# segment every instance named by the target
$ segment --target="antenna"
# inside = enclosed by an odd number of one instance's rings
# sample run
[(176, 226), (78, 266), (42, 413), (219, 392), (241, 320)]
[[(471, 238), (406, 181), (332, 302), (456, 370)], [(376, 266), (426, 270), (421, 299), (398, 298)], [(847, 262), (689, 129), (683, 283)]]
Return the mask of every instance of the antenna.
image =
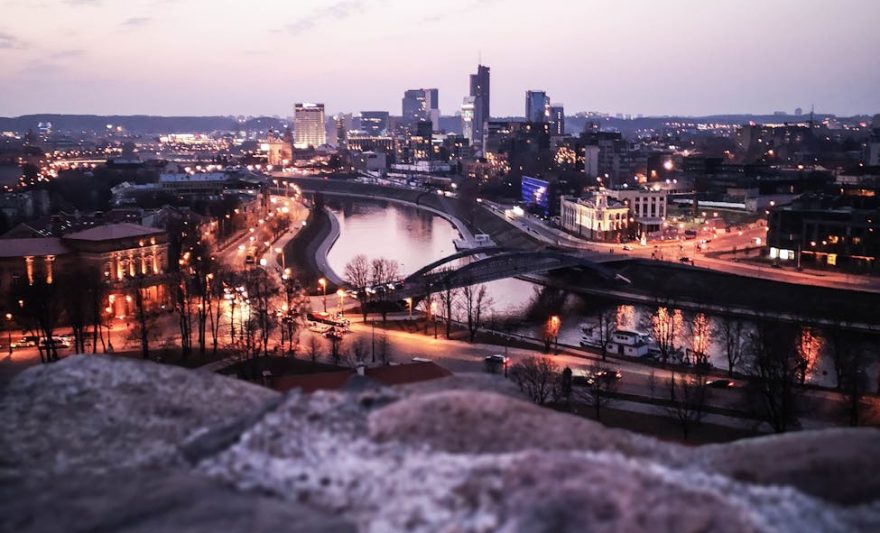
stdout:
[(481, 50), (478, 50), (478, 65), (481, 65), (482, 63), (482, 61)]

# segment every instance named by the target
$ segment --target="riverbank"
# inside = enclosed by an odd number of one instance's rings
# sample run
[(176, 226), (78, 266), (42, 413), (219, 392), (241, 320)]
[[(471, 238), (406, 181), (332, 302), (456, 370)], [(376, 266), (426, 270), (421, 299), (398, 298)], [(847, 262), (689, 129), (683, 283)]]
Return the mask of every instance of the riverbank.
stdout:
[(341, 278), (332, 271), (326, 261), (327, 253), (339, 236), (339, 227), (332, 214), (327, 211), (325, 207), (321, 206), (312, 209), (306, 221), (306, 225), (291, 239), (287, 242), (283, 249), (287, 265), (293, 267), (298, 278), (308, 287), (316, 287), (319, 279), (323, 277), (329, 281), (327, 291), (335, 291), (337, 286), (342, 283)]

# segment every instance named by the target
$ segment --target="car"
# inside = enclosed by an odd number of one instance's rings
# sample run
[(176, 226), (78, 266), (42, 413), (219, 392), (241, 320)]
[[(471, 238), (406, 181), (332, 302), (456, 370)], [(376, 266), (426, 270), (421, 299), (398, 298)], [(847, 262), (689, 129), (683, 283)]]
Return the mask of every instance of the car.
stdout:
[(620, 370), (613, 370), (603, 369), (596, 372), (595, 375), (596, 378), (608, 380), (618, 380), (622, 379), (622, 374)]
[(17, 349), (20, 348), (32, 347), (36, 347), (39, 340), (39, 336), (28, 335), (20, 338), (12, 343), (12, 347)]
[(64, 348), (70, 348), (71, 346), (70, 340), (68, 338), (60, 336), (54, 336), (50, 339), (43, 338), (39, 342), (39, 347), (43, 349), (48, 349), (53, 346), (55, 349)]
[(684, 263), (691, 263), (691, 259), (687, 257), (680, 257), (679, 262)]
[(725, 379), (717, 379), (711, 380), (706, 383), (706, 386), (711, 388), (726, 389), (735, 387), (735, 382), (729, 379)]
[(771, 267), (777, 269), (781, 269), (783, 268), (781, 264), (779, 263), (773, 262), (775, 263), (771, 263)]
[(625, 251), (631, 251), (632, 249), (633, 248), (629, 245), (625, 245), (621, 248)]
[(509, 364), (510, 358), (501, 354), (494, 354), (487, 356), (484, 358), (487, 363), (491, 362), (500, 364), (504, 365)]

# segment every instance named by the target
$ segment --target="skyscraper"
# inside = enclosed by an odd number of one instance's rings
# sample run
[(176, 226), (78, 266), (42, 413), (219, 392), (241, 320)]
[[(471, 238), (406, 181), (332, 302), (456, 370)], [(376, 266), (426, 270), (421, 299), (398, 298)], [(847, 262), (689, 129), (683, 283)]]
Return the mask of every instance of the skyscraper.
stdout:
[(362, 111), (360, 119), (360, 129), (371, 136), (378, 136), (383, 135), (387, 132), (389, 117), (389, 113), (384, 111)]
[(403, 122), (408, 125), (412, 125), (420, 121), (430, 121), (434, 130), (439, 130), (439, 114), (438, 89), (433, 88), (429, 89), (414, 89), (405, 91), (402, 103), (402, 112)]
[(294, 111), (294, 148), (303, 149), (311, 147), (317, 147), (326, 143), (324, 104), (296, 103)]
[(473, 145), (475, 141), (475, 112), (476, 106), (475, 104), (476, 98), (472, 96), (464, 98), (461, 108), (462, 134), (470, 141), (471, 145)]
[(474, 110), (472, 142), (478, 144), (482, 145), (485, 124), (490, 120), (490, 68), (479, 64), (477, 73), (470, 75), (470, 95), (474, 100), (473, 102)]
[(548, 122), (549, 105), (550, 100), (544, 91), (527, 91), (525, 102), (525, 117), (528, 122)]
[(550, 135), (565, 135), (565, 121), (564, 108), (560, 103), (549, 107)]

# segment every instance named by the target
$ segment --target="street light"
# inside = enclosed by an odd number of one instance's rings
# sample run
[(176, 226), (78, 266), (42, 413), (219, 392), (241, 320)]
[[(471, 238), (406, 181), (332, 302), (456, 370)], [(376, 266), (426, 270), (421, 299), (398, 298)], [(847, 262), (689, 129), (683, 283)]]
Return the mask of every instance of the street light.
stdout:
[(406, 297), (405, 300), (407, 304), (409, 313), (409, 319), (412, 320), (413, 316), (413, 301), (412, 297)]
[(13, 350), (11, 338), (12, 324), (13, 315), (7, 312), (5, 316), (7, 321), (8, 345), (8, 353), (11, 360)]
[(437, 320), (436, 316), (437, 304), (436, 302), (432, 301), (430, 306), (431, 316), (433, 321), (434, 327), (434, 338), (437, 339)]
[(327, 280), (324, 278), (320, 278), (318, 281), (320, 287), (322, 291), (323, 309), (324, 312), (327, 312), (326, 290)]
[(282, 268), (286, 270), (286, 259), (284, 254), (283, 253), (283, 249), (279, 247), (276, 247), (274, 251), (281, 256), (282, 264)]
[[(344, 305), (345, 291), (339, 288), (336, 293), (339, 298), (339, 315), (340, 317), (344, 316)], [(326, 309), (326, 303), (325, 304), (325, 311)], [(326, 302), (326, 297), (324, 301)]]

